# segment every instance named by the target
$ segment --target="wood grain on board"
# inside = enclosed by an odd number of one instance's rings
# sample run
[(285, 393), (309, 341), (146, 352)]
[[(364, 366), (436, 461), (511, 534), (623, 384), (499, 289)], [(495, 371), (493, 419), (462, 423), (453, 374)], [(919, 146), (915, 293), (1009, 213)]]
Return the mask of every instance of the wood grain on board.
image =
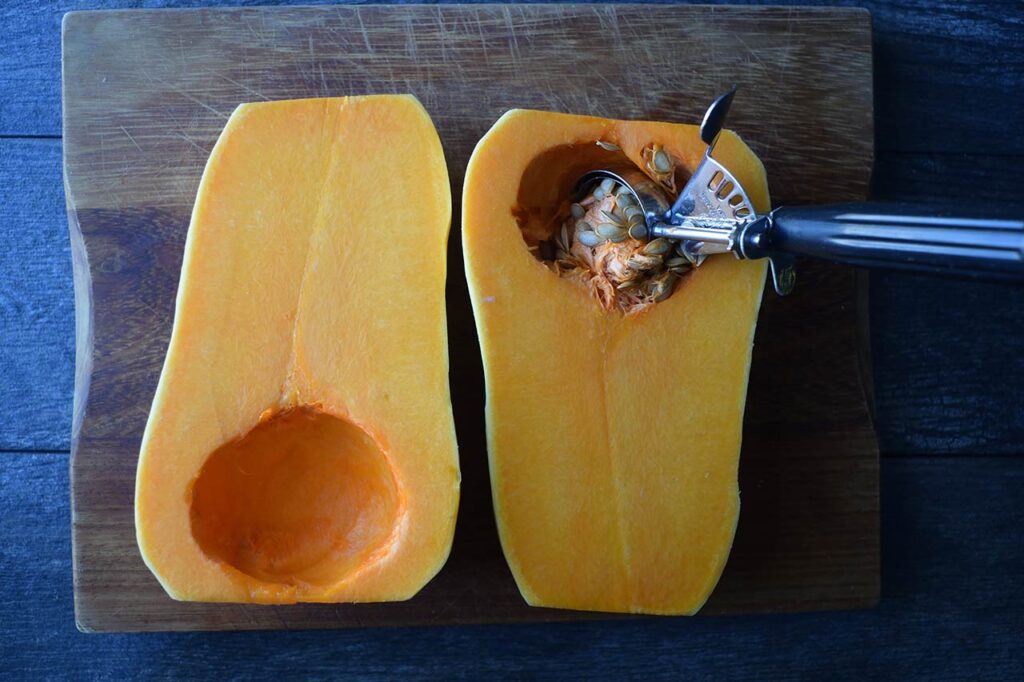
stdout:
[[(776, 202), (857, 200), (866, 194), (872, 158), (871, 23), (864, 11), (774, 8), (578, 5), (453, 5), (85, 13), (67, 15), (63, 34), (65, 175), (75, 274), (78, 347), (71, 486), (76, 619), (84, 630), (241, 629), (553, 620), (608, 616), (528, 608), (519, 596), (499, 549), (490, 503), (484, 444), (482, 375), (456, 229), (450, 244), (448, 298), (452, 390), (463, 472), (463, 495), (453, 554), (444, 570), (416, 598), (401, 604), (263, 606), (174, 603), (143, 565), (135, 545), (132, 508), (137, 450), (170, 333), (175, 292), (191, 205), (207, 155), (232, 109), (243, 101), (388, 92), (413, 92), (434, 118), (445, 148), (457, 207), (465, 163), (477, 139), (509, 107), (528, 107), (623, 118), (695, 121), (713, 96), (734, 83), (741, 87), (729, 122), (764, 160)], [(748, 403), (740, 478), (743, 509), (732, 557), (705, 613), (763, 612), (871, 606), (878, 597), (878, 460), (858, 367), (855, 282), (849, 270), (806, 265), (795, 294), (782, 301), (768, 294), (760, 317)]]

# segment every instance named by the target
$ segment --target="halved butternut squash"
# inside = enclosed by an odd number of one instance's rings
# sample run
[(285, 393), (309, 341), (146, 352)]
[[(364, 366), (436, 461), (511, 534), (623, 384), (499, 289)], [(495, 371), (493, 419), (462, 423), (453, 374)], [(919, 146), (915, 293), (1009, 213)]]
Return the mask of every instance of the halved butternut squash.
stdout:
[(440, 141), (425, 109), (410, 96), (377, 96), (243, 104), (233, 113), (212, 152), (202, 179), (189, 228), (170, 344), (141, 447), (135, 504), (137, 539), (143, 558), (171, 597), (182, 600), (275, 603), (403, 600), (415, 594), (445, 563), (453, 536), (460, 480), (449, 392), (445, 306), (446, 246), (451, 210), (449, 183)]
[[(503, 549), (524, 598), (532, 605), (591, 610), (691, 615), (703, 605), (719, 578), (729, 553), (739, 514), (737, 478), (745, 397), (755, 325), (765, 277), (765, 265), (718, 255), (680, 277), (665, 275), (675, 290), (652, 286), (628, 301), (616, 297), (635, 286), (613, 272), (584, 272), (560, 262), (578, 258), (557, 237), (574, 184), (584, 171), (631, 163), (667, 187), (681, 186), (705, 152), (696, 126), (613, 120), (515, 109), (502, 117), (478, 144), (467, 169), (463, 200), (464, 255), (486, 373), (488, 445), (493, 498)], [(725, 131), (714, 153), (742, 181), (758, 211), (770, 206), (763, 166), (735, 134)], [(536, 256), (553, 240), (558, 245), (555, 264)], [(591, 208), (570, 207), (581, 231)]]

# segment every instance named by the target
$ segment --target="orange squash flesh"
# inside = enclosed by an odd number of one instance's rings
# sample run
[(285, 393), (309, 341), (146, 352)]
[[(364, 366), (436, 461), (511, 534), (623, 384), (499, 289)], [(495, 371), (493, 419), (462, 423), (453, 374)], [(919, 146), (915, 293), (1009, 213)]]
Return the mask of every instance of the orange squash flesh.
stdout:
[[(495, 509), (503, 549), (524, 598), (532, 605), (618, 612), (691, 614), (703, 605), (721, 575), (732, 543), (739, 512), (737, 477), (743, 412), (755, 324), (765, 277), (765, 265), (718, 255), (684, 278), (670, 298), (634, 315), (603, 310), (582, 285), (556, 275), (529, 252), (523, 236), (544, 237), (581, 172), (624, 158), (639, 166), (644, 145), (659, 143), (691, 173), (705, 151), (695, 126), (613, 120), (514, 109), (501, 118), (478, 144), (467, 169), (463, 199), (464, 254), (486, 374), (489, 460)], [(770, 207), (763, 166), (737, 136), (725, 131), (714, 153), (742, 181), (758, 211)], [(594, 145), (600, 139), (622, 148), (614, 155)]]
[(451, 207), (449, 184), (440, 142), (427, 113), (412, 96), (377, 96), (245, 104), (236, 109), (216, 144), (203, 175), (188, 234), (171, 341), (142, 443), (136, 486), (136, 530), (142, 556), (170, 596), (181, 600), (278, 603), (402, 600), (414, 595), (441, 567), (449, 554), (458, 502), (459, 470), (449, 394), (444, 290)]

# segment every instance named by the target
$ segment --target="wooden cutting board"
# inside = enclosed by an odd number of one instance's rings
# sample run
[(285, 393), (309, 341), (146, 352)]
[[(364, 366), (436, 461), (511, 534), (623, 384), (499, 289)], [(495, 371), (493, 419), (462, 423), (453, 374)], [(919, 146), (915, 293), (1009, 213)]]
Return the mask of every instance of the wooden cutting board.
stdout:
[[(76, 619), (88, 631), (290, 628), (578, 619), (595, 615), (526, 607), (500, 552), (490, 501), (484, 438), (482, 372), (460, 253), (457, 212), (450, 247), (448, 298), (452, 390), (463, 474), (463, 496), (453, 553), (445, 569), (415, 599), (398, 604), (257, 606), (176, 603), (167, 597), (143, 564), (134, 540), (133, 502), (136, 455), (168, 341), (186, 228), (202, 168), (225, 121), (238, 102), (390, 92), (414, 92), (433, 116), (444, 144), (457, 208), (465, 164), (476, 141), (507, 108), (526, 107), (613, 117), (695, 122), (711, 98), (736, 82), (740, 87), (729, 122), (765, 161), (775, 202), (816, 202), (864, 199), (873, 155), (870, 16), (862, 10), (616, 5), (446, 5), (71, 13), (63, 25), (64, 162), (75, 280), (78, 345), (71, 485)], [(804, 264), (795, 294), (783, 301), (767, 293), (757, 332), (740, 472), (743, 509), (731, 560), (704, 613), (740, 613), (864, 607), (874, 604), (879, 592), (878, 458), (859, 368), (856, 279), (850, 270)]]

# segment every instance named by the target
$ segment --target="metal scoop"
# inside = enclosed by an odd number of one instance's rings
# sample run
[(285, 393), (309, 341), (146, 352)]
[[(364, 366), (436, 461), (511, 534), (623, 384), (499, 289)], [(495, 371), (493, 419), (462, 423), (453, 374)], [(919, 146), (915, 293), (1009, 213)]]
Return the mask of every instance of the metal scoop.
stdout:
[(708, 146), (703, 159), (674, 202), (670, 202), (661, 186), (636, 167), (588, 171), (577, 184), (577, 194), (586, 195), (596, 183), (608, 177), (625, 186), (634, 196), (644, 213), (648, 239), (663, 237), (683, 244), (683, 248), (699, 261), (703, 256), (730, 252), (742, 259), (768, 258), (774, 288), (779, 295), (789, 294), (795, 283), (795, 255), (809, 256), (852, 265), (1024, 283), (1024, 220), (954, 217), (936, 209), (929, 210), (902, 204), (846, 204), (819, 206), (781, 207), (759, 216), (739, 180), (711, 155), (736, 91), (735, 87), (712, 102), (700, 126), (700, 138)]

